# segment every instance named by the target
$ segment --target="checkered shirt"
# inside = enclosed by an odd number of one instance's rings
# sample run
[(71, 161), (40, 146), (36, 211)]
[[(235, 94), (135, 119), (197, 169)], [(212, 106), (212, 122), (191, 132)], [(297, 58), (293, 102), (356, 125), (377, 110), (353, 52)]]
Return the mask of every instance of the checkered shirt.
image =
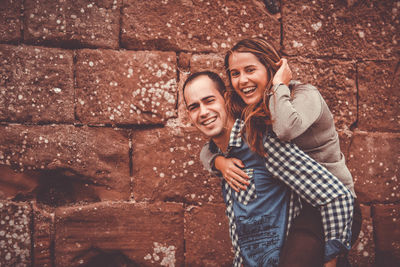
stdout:
[[(295, 144), (283, 142), (272, 134), (268, 134), (264, 142), (264, 146), (266, 154), (266, 168), (274, 177), (284, 182), (292, 190), (289, 205), (289, 209), (286, 236), (291, 226), (293, 219), (300, 213), (301, 207), (301, 202), (300, 197), (315, 207), (319, 207), (322, 219), (325, 236), (325, 242), (332, 240), (336, 240), (342, 243), (348, 249), (350, 249), (351, 227), (352, 223), (353, 205), (354, 200), (349, 190), (334, 176), (322, 166), (298, 148)], [(226, 211), (229, 223), (229, 230), (234, 250), (235, 251), (234, 266), (241, 266), (242, 261), (238, 244), (233, 206), (232, 188), (223, 180), (223, 185), (226, 191), (225, 198), (227, 205)], [(232, 147), (240, 147), (242, 142), (241, 131), (244, 125), (243, 121), (237, 119), (232, 129), (229, 142), (228, 154)], [(252, 189), (248, 189), (241, 194), (242, 199), (250, 198)]]

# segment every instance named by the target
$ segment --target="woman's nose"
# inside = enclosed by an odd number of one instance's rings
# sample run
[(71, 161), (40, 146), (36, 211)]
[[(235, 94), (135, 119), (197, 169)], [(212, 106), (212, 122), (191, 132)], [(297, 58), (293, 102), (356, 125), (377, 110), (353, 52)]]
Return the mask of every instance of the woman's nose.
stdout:
[(239, 82), (240, 84), (244, 84), (248, 82), (248, 78), (246, 74), (240, 74), (239, 78)]

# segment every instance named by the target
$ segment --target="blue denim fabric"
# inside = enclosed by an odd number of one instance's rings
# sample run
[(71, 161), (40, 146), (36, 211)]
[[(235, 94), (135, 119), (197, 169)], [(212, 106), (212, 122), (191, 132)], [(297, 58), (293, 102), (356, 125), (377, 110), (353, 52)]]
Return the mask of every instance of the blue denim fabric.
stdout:
[[(290, 190), (284, 183), (279, 180), (272, 177), (265, 167), (265, 160), (250, 150), (244, 141), (240, 147), (232, 147), (227, 156), (230, 157), (240, 158), (244, 164), (246, 170), (251, 170), (252, 176), (247, 190), (252, 195), (246, 198), (241, 197), (235, 192), (233, 195), (233, 202), (234, 218), (236, 226), (236, 231), (238, 235), (238, 241), (244, 266), (278, 266), (279, 256), (285, 237), (287, 222), (288, 206), (290, 198)], [(224, 186), (222, 187), (224, 198), (225, 199), (226, 193)], [(250, 189), (253, 184), (256, 186), (254, 192)], [(245, 199), (248, 201), (240, 201)]]

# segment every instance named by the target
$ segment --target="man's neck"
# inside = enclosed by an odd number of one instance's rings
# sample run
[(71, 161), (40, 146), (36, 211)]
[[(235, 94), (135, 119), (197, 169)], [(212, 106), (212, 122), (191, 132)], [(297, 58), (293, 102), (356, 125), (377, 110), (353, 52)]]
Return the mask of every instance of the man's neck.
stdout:
[(229, 118), (224, 128), (224, 131), (219, 136), (215, 137), (212, 138), (213, 141), (222, 152), (225, 153), (227, 152), (229, 142), (230, 138), (231, 131), (234, 124), (234, 120), (232, 117), (230, 120)]

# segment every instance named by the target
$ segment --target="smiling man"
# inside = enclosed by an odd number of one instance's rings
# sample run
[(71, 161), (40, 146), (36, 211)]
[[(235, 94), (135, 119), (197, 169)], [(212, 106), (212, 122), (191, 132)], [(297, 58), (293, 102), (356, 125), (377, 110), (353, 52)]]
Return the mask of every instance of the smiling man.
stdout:
[(210, 138), (210, 148), (221, 153), (225, 156), (239, 158), (245, 165), (244, 171), (250, 176), (248, 189), (237, 192), (233, 191), (226, 181), (222, 179), (222, 191), (226, 206), (226, 211), (229, 221), (229, 230), (235, 252), (234, 266), (278, 266), (280, 258), (280, 253), (286, 237), (294, 220), (302, 208), (302, 204), (308, 203), (319, 208), (325, 237), (325, 253), (325, 262), (330, 261), (340, 254), (350, 249), (350, 242), (353, 207), (353, 198), (349, 190), (335, 177), (324, 168), (292, 144), (282, 142), (271, 134), (266, 134), (264, 145), (267, 157), (263, 158), (250, 149), (242, 137), (243, 121), (235, 120), (227, 112), (224, 99), (225, 85), (218, 75), (212, 72), (205, 71), (193, 74), (185, 81), (183, 88), (183, 94), (188, 114), (193, 124), (204, 134)]

